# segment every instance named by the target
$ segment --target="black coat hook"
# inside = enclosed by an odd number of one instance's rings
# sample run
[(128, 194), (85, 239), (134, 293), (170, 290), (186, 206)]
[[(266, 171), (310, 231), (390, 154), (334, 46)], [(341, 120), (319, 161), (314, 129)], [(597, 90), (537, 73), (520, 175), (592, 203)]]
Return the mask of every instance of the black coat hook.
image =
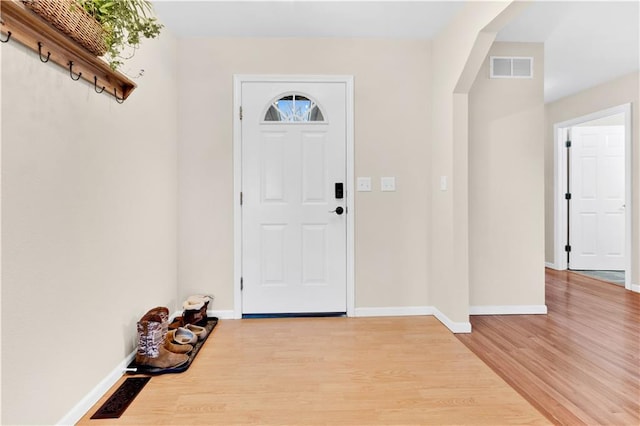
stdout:
[(102, 86), (101, 90), (98, 90), (97, 87), (97, 80), (98, 80), (97, 76), (94, 76), (94, 89), (98, 94), (102, 93), (105, 89), (105, 86)]
[(42, 50), (42, 46), (44, 45), (40, 42), (38, 42), (38, 47), (40, 60), (44, 63), (46, 63), (49, 61), (51, 53), (49, 52), (47, 52), (46, 59), (43, 59)]
[(122, 98), (118, 98), (117, 94), (117, 90), (118, 89), (114, 88), (114, 96), (117, 102), (120, 104), (124, 103), (124, 97)]
[(12, 34), (11, 31), (8, 31), (7, 34), (7, 38), (4, 40), (0, 40), (0, 42), (5, 43), (9, 42), (10, 39)]
[(71, 61), (70, 60), (69, 65), (70, 78), (75, 81), (79, 80), (82, 74), (82, 72), (78, 73), (77, 75), (78, 76), (74, 78), (74, 75), (72, 70), (73, 66), (73, 61)]

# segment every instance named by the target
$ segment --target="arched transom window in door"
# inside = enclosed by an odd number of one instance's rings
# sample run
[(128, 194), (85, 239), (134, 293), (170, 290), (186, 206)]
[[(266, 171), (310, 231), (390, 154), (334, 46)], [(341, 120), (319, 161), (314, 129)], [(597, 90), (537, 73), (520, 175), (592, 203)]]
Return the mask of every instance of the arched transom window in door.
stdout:
[(325, 116), (316, 102), (308, 96), (296, 93), (280, 96), (270, 104), (264, 116), (264, 122), (287, 122), (291, 123), (298, 122), (325, 122)]

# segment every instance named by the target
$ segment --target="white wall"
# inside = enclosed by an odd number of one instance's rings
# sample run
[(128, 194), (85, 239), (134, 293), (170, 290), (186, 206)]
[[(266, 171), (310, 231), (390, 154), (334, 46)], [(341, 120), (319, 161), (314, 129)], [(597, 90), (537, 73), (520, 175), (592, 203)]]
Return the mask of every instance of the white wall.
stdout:
[(2, 343), (2, 424), (55, 424), (136, 347), (136, 320), (149, 309), (160, 304), (176, 308), (177, 157), (176, 48), (174, 38), (166, 31), (159, 40), (146, 42), (128, 67), (147, 71), (125, 104), (119, 105), (109, 96), (96, 94), (92, 85), (70, 80), (68, 71), (51, 64), (42, 64), (35, 53), (13, 41), (2, 45)]
[(611, 126), (625, 126), (625, 113), (620, 113), (585, 122), (575, 125), (575, 127), (588, 127)]
[[(213, 293), (216, 297), (213, 308), (219, 310), (233, 310), (233, 229), (232, 86), (234, 74), (330, 74), (354, 75), (355, 84), (355, 170), (357, 176), (372, 176), (375, 191), (355, 194), (355, 307), (390, 307), (427, 306), (427, 246), (429, 217), (427, 177), (430, 169), (428, 150), (430, 127), (430, 42), (350, 39), (184, 39), (179, 42), (179, 207), (179, 296), (184, 297), (193, 293)], [(381, 193), (379, 187), (380, 176), (396, 176), (397, 191)]]
[(632, 238), (632, 250), (634, 255), (632, 259), (632, 284), (640, 285), (640, 154), (640, 89), (640, 73), (635, 72), (581, 92), (545, 105), (546, 122), (545, 129), (545, 239), (546, 254), (545, 258), (546, 262), (553, 263), (555, 254), (554, 249), (554, 156), (555, 151), (553, 129), (554, 124), (566, 121), (623, 104), (631, 103), (632, 119), (632, 198), (631, 203), (633, 211), (632, 221), (634, 228)]
[(523, 306), (544, 305), (544, 111), (543, 86), (544, 80), (543, 45), (536, 43), (494, 43), (488, 55), (498, 56), (521, 56), (534, 58), (533, 79), (489, 79), (489, 57), (486, 58), (469, 94), (469, 162), (470, 306), (475, 307), (500, 306), (518, 309), (515, 305)]

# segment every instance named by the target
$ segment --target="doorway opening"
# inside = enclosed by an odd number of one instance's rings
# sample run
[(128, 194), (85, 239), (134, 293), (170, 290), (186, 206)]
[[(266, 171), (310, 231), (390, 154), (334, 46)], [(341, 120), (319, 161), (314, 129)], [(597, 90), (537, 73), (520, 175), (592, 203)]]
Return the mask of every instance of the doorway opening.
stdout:
[(555, 207), (554, 211), (555, 267), (561, 270), (567, 269), (603, 280), (623, 285), (631, 291), (631, 237), (632, 233), (631, 190), (632, 165), (631, 158), (631, 110), (630, 103), (559, 123), (554, 125), (555, 147)]

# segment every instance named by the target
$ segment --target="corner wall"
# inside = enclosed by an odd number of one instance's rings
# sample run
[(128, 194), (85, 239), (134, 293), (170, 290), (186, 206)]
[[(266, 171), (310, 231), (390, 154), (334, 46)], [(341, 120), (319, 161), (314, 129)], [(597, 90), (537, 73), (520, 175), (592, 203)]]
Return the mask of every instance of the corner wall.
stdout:
[[(501, 43), (495, 42), (486, 58), (469, 94), (469, 159), (470, 297), (471, 313), (520, 313), (535, 306), (543, 312), (545, 303), (544, 280), (544, 77), (544, 49), (542, 43)], [(489, 79), (489, 59), (490, 55), (534, 57), (534, 70), (532, 79)]]
[(176, 308), (177, 157), (176, 48), (172, 35), (165, 30), (160, 39), (146, 42), (124, 69), (135, 76), (141, 67), (146, 71), (128, 100), (120, 106), (111, 96), (95, 94), (93, 86), (83, 81), (71, 81), (68, 71), (50, 63), (42, 65), (36, 53), (13, 41), (2, 45), (2, 230), (2, 424), (54, 424), (62, 418), (136, 348), (136, 321), (149, 309), (159, 305)]
[[(355, 175), (372, 177), (373, 191), (348, 194), (355, 197), (355, 282), (355, 308), (428, 307), (426, 267), (429, 212), (427, 204), (428, 190), (425, 175), (429, 175), (428, 137), (430, 130), (430, 42), (357, 39), (184, 39), (179, 41), (179, 134), (179, 296), (184, 297), (194, 293), (211, 293), (215, 295), (213, 310), (230, 311), (234, 309), (233, 230), (233, 113), (233, 74), (280, 75), (354, 75), (355, 98)], [(397, 192), (380, 192), (380, 176), (396, 176)]]
[(631, 102), (632, 124), (632, 166), (633, 170), (632, 179), (632, 221), (634, 228), (632, 238), (632, 249), (634, 256), (632, 260), (632, 284), (640, 285), (640, 131), (640, 72), (634, 72), (576, 94), (560, 99), (545, 106), (545, 218), (545, 261), (552, 264), (555, 256), (554, 241), (554, 201), (554, 143), (553, 125), (558, 123)]
[(469, 227), (468, 182), (468, 93), (482, 62), (494, 39), (497, 31), (525, 7), (526, 2), (497, 1), (493, 2), (468, 2), (455, 18), (433, 41), (432, 116), (432, 171), (429, 185), (431, 196), (431, 220), (429, 298), (444, 323), (455, 332), (470, 332), (469, 313)]

